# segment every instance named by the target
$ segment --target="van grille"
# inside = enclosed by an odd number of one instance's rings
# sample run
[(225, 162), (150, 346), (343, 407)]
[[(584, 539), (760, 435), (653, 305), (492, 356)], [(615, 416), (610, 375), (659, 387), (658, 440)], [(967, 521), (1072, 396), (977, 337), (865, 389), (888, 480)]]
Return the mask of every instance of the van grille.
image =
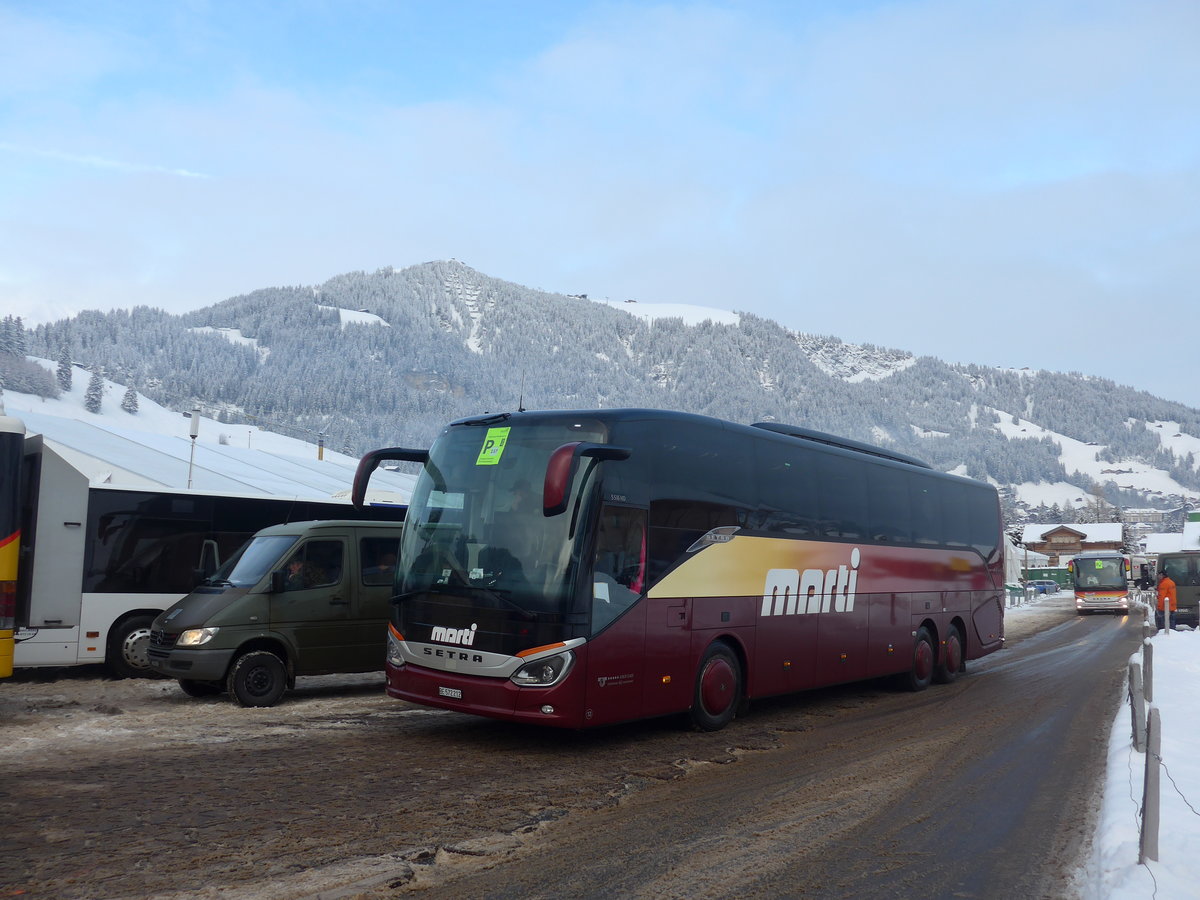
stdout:
[(177, 633), (169, 633), (162, 629), (152, 629), (150, 635), (150, 647), (168, 649), (174, 647), (179, 636)]

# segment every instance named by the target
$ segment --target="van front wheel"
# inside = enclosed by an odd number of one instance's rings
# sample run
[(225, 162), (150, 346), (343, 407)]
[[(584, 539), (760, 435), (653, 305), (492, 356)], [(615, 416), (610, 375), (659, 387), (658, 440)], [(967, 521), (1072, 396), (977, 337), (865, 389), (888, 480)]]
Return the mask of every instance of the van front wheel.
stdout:
[(269, 651), (252, 651), (241, 655), (234, 661), (227, 679), (227, 688), (232, 700), (243, 707), (271, 707), (281, 698), (287, 687), (287, 674), (283, 661), (275, 654)]

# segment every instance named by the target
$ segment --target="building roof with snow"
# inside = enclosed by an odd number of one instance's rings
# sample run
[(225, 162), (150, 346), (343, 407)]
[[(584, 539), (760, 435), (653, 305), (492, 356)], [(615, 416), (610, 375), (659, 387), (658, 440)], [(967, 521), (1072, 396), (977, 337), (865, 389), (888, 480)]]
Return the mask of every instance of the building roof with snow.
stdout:
[(1121, 542), (1123, 538), (1122, 523), (1060, 523), (1058, 524), (1027, 524), (1023, 527), (1022, 542), (1036, 544), (1045, 541), (1050, 533), (1064, 528), (1080, 533), (1082, 543)]
[[(24, 421), (30, 436), (41, 435), (45, 443), (88, 478), (91, 484), (153, 490), (185, 490), (241, 496), (268, 496), (325, 501), (348, 500), (358, 460), (328, 451), (318, 460), (316, 446), (295, 442), (297, 449), (309, 448), (311, 457), (216, 442), (193, 443), (183, 428), (179, 436), (119, 427), (106, 417), (96, 416), (90, 421), (23, 410), (16, 414)], [(368, 501), (407, 504), (416, 476), (378, 469), (371, 479)]]
[(1146, 535), (1145, 539), (1146, 553), (1156, 555), (1184, 550), (1200, 550), (1200, 521), (1189, 521), (1184, 523), (1184, 529), (1182, 533), (1155, 533)]

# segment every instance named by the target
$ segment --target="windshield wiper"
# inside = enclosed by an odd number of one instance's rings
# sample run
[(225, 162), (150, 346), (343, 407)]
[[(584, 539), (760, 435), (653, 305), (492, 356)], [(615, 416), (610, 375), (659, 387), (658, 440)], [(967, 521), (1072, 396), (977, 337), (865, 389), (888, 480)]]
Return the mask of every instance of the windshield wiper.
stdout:
[(492, 425), (506, 420), (512, 417), (510, 413), (505, 412), (488, 416), (483, 416), (464, 421), (458, 424), (470, 426), (479, 426)]

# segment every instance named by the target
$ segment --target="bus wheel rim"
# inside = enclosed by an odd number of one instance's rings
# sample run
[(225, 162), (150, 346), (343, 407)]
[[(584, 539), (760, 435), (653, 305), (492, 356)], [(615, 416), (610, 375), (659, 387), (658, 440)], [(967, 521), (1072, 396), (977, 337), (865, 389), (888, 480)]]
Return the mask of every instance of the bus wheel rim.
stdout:
[(957, 638), (957, 634), (947, 641), (947, 667), (950, 672), (958, 672), (962, 666), (962, 650), (961, 643)]
[(720, 714), (727, 710), (733, 702), (734, 680), (734, 671), (726, 659), (712, 659), (702, 672), (700, 696), (704, 709), (711, 714)]
[(150, 641), (150, 628), (144, 628), (130, 632), (125, 638), (122, 644), (121, 651), (123, 659), (130, 665), (137, 668), (148, 669), (149, 665), (148, 649)]
[(932, 676), (933, 668), (933, 655), (932, 646), (926, 641), (919, 641), (917, 647), (914, 662), (914, 669), (917, 677), (922, 680), (928, 679)]

